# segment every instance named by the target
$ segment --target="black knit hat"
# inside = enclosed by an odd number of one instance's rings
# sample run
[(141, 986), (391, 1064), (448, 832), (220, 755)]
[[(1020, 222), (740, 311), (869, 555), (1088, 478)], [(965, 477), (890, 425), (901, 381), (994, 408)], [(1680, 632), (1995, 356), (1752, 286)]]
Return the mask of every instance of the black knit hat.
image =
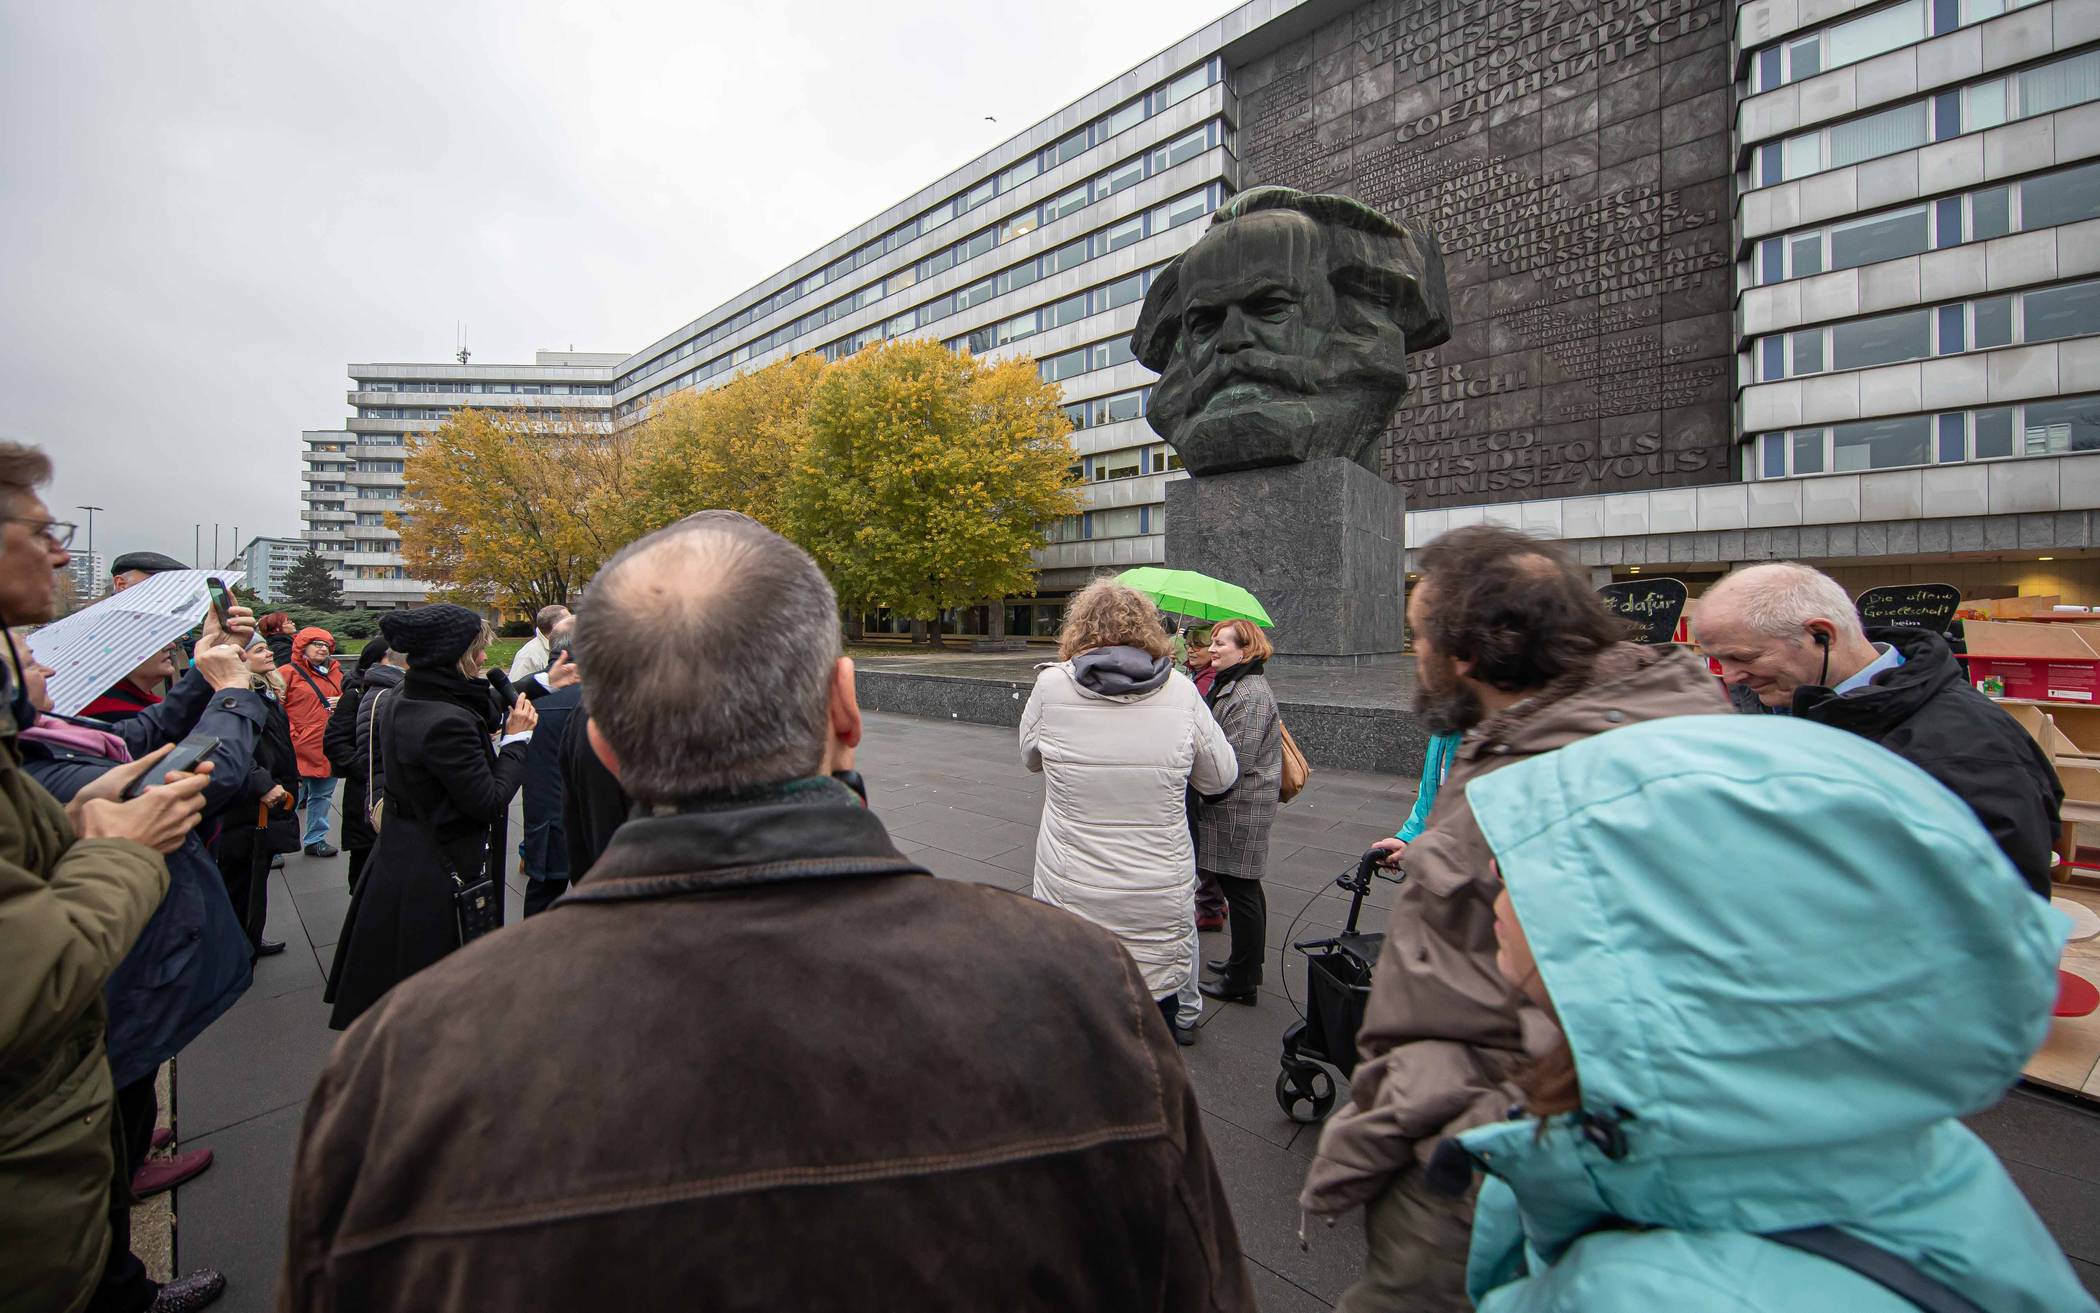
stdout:
[(386, 639), (382, 637), (374, 637), (361, 648), (356, 668), (360, 674), (383, 661), (390, 649)]
[(436, 604), (391, 612), (381, 619), (380, 626), (385, 642), (393, 649), (405, 653), (412, 666), (443, 666), (458, 664), (480, 634), (484, 623), (481, 616), (468, 608), (453, 604)]
[(134, 571), (140, 571), (149, 575), (165, 572), (189, 569), (183, 562), (158, 552), (140, 551), (118, 556), (111, 564), (110, 570), (112, 578)]

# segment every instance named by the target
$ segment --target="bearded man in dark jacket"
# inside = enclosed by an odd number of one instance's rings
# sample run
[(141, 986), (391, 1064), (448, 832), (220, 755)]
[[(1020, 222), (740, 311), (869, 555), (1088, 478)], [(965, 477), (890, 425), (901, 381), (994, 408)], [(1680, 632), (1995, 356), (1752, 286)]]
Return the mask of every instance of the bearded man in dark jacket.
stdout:
[(1244, 1310), (1255, 1307), (1249, 1278), (1180, 1052), (1134, 963), (1107, 932), (1017, 893), (934, 877), (905, 855), (837, 773), (851, 770), (862, 728), (832, 590), (807, 553), (747, 518), (718, 512), (692, 517), (633, 543), (598, 572), (579, 617), (575, 648), (592, 698), (588, 740), (638, 808), (568, 894), (539, 915), (471, 943), (396, 985), (343, 1034), (307, 1110), (295, 1171), (279, 1310), (419, 1310), (608, 1308)]
[(1812, 567), (1790, 562), (1754, 565), (1731, 573), (1699, 599), (1690, 621), (1695, 640), (1719, 665), (1737, 710), (1795, 715), (1869, 738), (1916, 765), (1967, 802), (2035, 893), (2047, 897), (2063, 795), (2054, 768), (2038, 744), (2001, 708), (1974, 688), (1943, 637), (1927, 630), (1898, 628), (1866, 630), (1842, 586)]

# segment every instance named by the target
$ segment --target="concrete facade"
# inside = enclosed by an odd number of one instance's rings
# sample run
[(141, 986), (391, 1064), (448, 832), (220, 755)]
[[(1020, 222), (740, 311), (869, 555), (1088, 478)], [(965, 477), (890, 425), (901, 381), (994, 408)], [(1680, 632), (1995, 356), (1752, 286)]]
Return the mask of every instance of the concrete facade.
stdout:
[(264, 603), (282, 602), (284, 580), (295, 562), (304, 555), (309, 545), (304, 538), (258, 537), (253, 538), (227, 562), (229, 568), (241, 570), (245, 576), (243, 586), (254, 590)]

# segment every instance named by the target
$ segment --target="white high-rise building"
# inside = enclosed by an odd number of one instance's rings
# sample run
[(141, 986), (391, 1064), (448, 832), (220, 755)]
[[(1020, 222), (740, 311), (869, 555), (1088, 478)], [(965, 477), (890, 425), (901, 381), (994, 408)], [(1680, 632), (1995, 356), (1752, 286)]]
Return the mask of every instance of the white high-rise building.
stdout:
[(540, 351), (531, 365), (473, 364), (351, 364), (350, 416), (343, 429), (305, 432), (304, 540), (335, 567), (346, 601), (378, 610), (423, 602), (429, 585), (410, 577), (400, 554), (400, 536), (386, 524), (386, 513), (399, 510), (408, 435), (435, 430), (461, 406), (560, 414), (589, 424), (609, 427), (612, 377), (627, 355)]

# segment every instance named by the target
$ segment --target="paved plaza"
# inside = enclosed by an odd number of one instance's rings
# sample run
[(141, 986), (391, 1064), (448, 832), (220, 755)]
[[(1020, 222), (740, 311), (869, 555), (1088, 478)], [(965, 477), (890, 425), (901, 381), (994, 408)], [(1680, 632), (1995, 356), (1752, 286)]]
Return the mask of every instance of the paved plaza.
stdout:
[[(1362, 1265), (1362, 1239), (1355, 1215), (1331, 1230), (1314, 1225), (1309, 1249), (1300, 1249), (1296, 1196), (1317, 1132), (1284, 1119), (1273, 1098), (1279, 1035), (1296, 1017), (1278, 982), (1303, 999), (1303, 966), (1285, 973), (1289, 943), (1340, 927), (1348, 905), (1327, 886), (1373, 839), (1391, 833), (1412, 802), (1412, 780), (1326, 770), (1277, 819), (1269, 875), (1271, 975), (1260, 1005), (1209, 1010), (1198, 1045), (1184, 1049), (1264, 1310), (1281, 1313), (1328, 1309)], [(183, 1147), (216, 1149), (216, 1166), (176, 1194), (176, 1267), (217, 1266), (230, 1278), (223, 1310), (269, 1309), (281, 1253), (293, 1154), (306, 1096), (333, 1043), (320, 990), (347, 903), (346, 859), (319, 861), (295, 854), (272, 880), (269, 935), (290, 942), (290, 951), (260, 963), (250, 992), (183, 1054), (175, 1067), (175, 1119)], [(1027, 890), (1043, 789), (1021, 766), (1011, 730), (875, 714), (860, 758), (874, 807), (903, 848), (941, 877)], [(2024, 1088), (1974, 1123), (1999, 1152), (2090, 1286), (2100, 1289), (2100, 1113)], [(1373, 891), (1369, 924), (1382, 927), (1391, 889)], [(509, 916), (519, 916), (522, 885), (513, 877)], [(1222, 955), (1223, 936), (1206, 936), (1206, 956)]]

